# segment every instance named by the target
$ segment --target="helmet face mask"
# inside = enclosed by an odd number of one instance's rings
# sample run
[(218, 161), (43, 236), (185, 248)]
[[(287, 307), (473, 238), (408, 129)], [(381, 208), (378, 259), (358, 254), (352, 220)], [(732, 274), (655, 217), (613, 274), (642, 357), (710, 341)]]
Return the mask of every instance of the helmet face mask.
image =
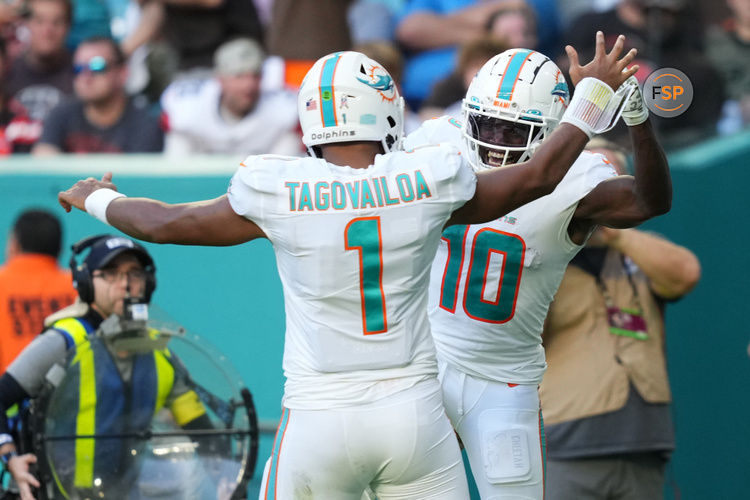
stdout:
[(303, 134), (303, 142), (312, 156), (317, 156), (314, 147), (325, 144), (358, 141), (375, 141), (381, 143), (385, 152), (400, 149), (403, 132), (403, 101), (392, 78), (380, 64), (358, 52), (337, 52), (320, 58), (305, 76), (298, 95), (298, 111)]
[(523, 123), (499, 118), (476, 112), (469, 112), (464, 120), (465, 126), (464, 133), (471, 138), (477, 149), (477, 155), (482, 168), (496, 168), (521, 162), (528, 158), (527, 152), (541, 142), (542, 138), (541, 133), (542, 129), (541, 123), (531, 122)]
[(494, 57), (483, 66), (474, 78), (463, 102), (463, 135), (467, 146), (469, 159), (475, 170), (503, 167), (527, 160), (557, 125), (568, 103), (569, 97), (567, 86), (560, 70), (549, 58), (537, 52), (525, 49), (511, 49)]

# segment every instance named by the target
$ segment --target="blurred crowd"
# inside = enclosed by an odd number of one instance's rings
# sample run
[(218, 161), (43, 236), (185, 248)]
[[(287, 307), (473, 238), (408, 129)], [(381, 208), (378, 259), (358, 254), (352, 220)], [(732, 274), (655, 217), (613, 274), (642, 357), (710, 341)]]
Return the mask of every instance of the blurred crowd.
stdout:
[[(594, 32), (600, 29), (613, 39), (622, 32), (639, 52), (637, 77), (641, 85), (652, 71), (665, 66), (680, 69), (691, 79), (695, 98), (687, 112), (675, 119), (653, 118), (662, 141), (669, 150), (720, 134), (732, 134), (750, 125), (750, 0), (360, 0), (4, 0), (0, 5), (0, 154), (119, 153), (161, 152), (176, 156), (217, 153), (243, 155), (265, 153), (304, 155), (297, 117), (296, 91), (314, 60), (335, 50), (358, 50), (381, 62), (397, 81), (407, 102), (406, 133), (414, 129), (422, 120), (444, 114), (460, 117), (460, 101), (476, 70), (492, 56), (510, 47), (534, 48), (550, 57), (565, 70), (564, 45), (571, 44), (589, 59)], [(609, 138), (617, 142), (627, 135), (616, 127)]]

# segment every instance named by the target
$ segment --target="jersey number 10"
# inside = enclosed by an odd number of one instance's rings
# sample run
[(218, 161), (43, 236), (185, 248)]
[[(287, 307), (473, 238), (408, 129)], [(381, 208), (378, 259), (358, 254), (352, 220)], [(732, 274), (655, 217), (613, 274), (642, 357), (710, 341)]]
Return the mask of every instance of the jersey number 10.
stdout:
[[(474, 236), (471, 247), (469, 265), (464, 288), (463, 309), (468, 316), (476, 320), (491, 323), (505, 323), (513, 317), (522, 273), (526, 246), (524, 240), (517, 235), (485, 227), (478, 230)], [(448, 244), (448, 257), (441, 284), (440, 307), (454, 314), (458, 297), (459, 281), (463, 265), (465, 244), (469, 231), (469, 226), (451, 226), (444, 231), (442, 238)], [(488, 276), (492, 262), (500, 260), (492, 257), (501, 257), (502, 262), (499, 277), (488, 284)], [(493, 299), (486, 299), (488, 285), (497, 284)]]

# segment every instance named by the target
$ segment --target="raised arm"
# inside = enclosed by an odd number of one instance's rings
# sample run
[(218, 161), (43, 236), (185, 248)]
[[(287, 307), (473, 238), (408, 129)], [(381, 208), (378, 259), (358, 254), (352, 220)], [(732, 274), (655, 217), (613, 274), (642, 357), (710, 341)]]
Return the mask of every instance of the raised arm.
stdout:
[(698, 259), (695, 254), (686, 248), (657, 235), (635, 229), (629, 229), (621, 230), (602, 227), (592, 237), (628, 256), (644, 273), (648, 277), (652, 291), (664, 299), (676, 299), (688, 293), (699, 281), (701, 274), (701, 267)]
[(602, 225), (618, 228), (633, 227), (652, 217), (666, 213), (671, 208), (672, 192), (671, 178), (666, 157), (653, 131), (640, 91), (635, 81), (635, 92), (629, 101), (627, 114), (623, 112), (623, 117), (628, 125), (634, 156), (634, 176), (622, 175), (601, 183), (580, 201), (574, 215), (569, 233), (576, 241), (576, 233), (586, 233), (594, 225)]
[[(266, 235), (255, 223), (235, 213), (225, 195), (215, 199), (181, 204), (168, 204), (154, 199), (121, 197), (113, 199), (112, 192), (116, 191), (116, 187), (111, 182), (112, 175), (108, 173), (99, 180), (92, 178), (79, 181), (71, 188), (58, 194), (58, 201), (68, 213), (72, 207), (87, 211), (134, 238), (157, 243), (168, 243), (188, 245), (225, 246), (242, 243)], [(86, 203), (88, 196), (99, 190), (103, 191)], [(104, 200), (108, 197), (110, 201), (100, 204), (95, 201), (97, 197)], [(97, 208), (102, 209), (100, 214), (96, 214)]]
[[(597, 102), (605, 83), (612, 89), (618, 88), (626, 79), (637, 71), (638, 67), (626, 68), (636, 55), (634, 48), (621, 58), (619, 57), (624, 45), (625, 37), (620, 35), (610, 53), (605, 50), (603, 32), (598, 32), (596, 36), (596, 54), (593, 60), (584, 66), (579, 65), (576, 50), (570, 46), (566, 47), (571, 67), (570, 75), (574, 83), (590, 77), (587, 83), (590, 90), (587, 94), (583, 89), (575, 95), (563, 117), (563, 121), (542, 144), (528, 161), (513, 166), (488, 170), (477, 175), (477, 188), (475, 196), (453, 214), (448, 224), (465, 224), (486, 222), (497, 218), (533, 200), (550, 193), (562, 179), (583, 150), (596, 125), (585, 121), (592, 113), (580, 113), (586, 107), (607, 106)], [(604, 114), (604, 109), (598, 110)]]

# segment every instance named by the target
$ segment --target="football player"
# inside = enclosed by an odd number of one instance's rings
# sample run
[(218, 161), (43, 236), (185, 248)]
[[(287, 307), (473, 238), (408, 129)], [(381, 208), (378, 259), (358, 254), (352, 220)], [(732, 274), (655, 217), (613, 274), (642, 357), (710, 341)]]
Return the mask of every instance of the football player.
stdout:
[[(546, 313), (569, 261), (582, 248), (595, 226), (631, 227), (666, 211), (671, 199), (671, 183), (667, 162), (650, 125), (635, 78), (626, 81), (621, 93), (630, 96), (621, 115), (629, 126), (635, 157), (635, 176), (617, 175), (604, 156), (583, 151), (554, 191), (485, 224), (451, 226), (445, 229), (431, 273), (429, 307), (432, 330), (437, 348), (444, 401), (449, 416), (464, 445), (481, 498), (543, 499), (544, 489), (544, 438), (538, 391), (546, 366), (541, 336)], [(495, 56), (483, 66), (472, 81), (463, 102), (462, 123), (446, 116), (431, 120), (405, 139), (406, 150), (432, 143), (447, 142), (459, 146), (477, 172), (500, 171), (532, 158), (551, 137), (569, 103), (568, 86), (559, 68), (542, 53), (525, 49), (512, 49)], [(577, 80), (575, 66), (570, 75)]]

